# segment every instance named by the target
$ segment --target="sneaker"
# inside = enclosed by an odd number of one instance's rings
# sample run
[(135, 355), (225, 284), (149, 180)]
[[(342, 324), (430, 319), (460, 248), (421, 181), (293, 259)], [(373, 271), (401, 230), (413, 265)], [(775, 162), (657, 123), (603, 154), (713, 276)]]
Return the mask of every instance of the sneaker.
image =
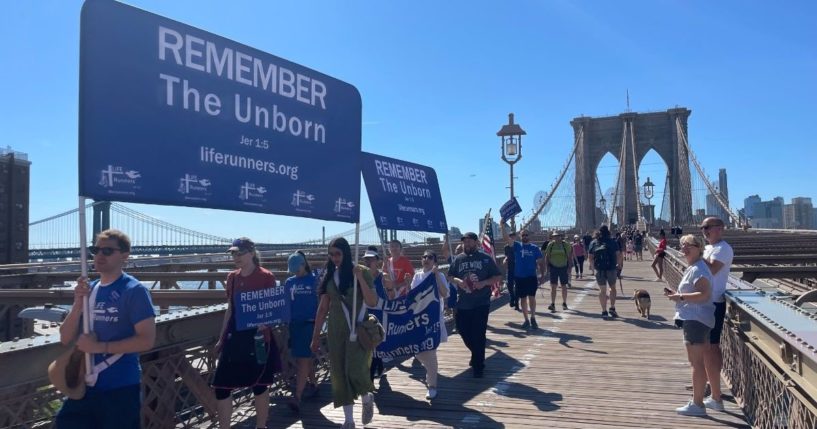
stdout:
[(609, 309), (609, 313), (610, 317), (615, 318), (619, 317), (614, 307), (612, 307)]
[(531, 317), (530, 320), (530, 325), (533, 330), (537, 330), (539, 328), (535, 318), (533, 317)]
[(603, 310), (601, 314), (602, 318), (607, 318), (609, 316), (608, 311), (605, 310), (604, 312)]
[(686, 405), (682, 407), (676, 408), (676, 412), (681, 415), (690, 416), (707, 416), (706, 407), (696, 405), (691, 399)]
[(564, 301), (562, 305), (563, 310), (568, 310), (568, 307), (566, 303)]
[(425, 398), (428, 400), (431, 400), (436, 398), (438, 393), (436, 388), (429, 388), (428, 390)]
[[(363, 425), (371, 423), (373, 416), (374, 411), (373, 407), (374, 403), (373, 397), (371, 393), (368, 393), (363, 396), (362, 403), (362, 413), (361, 417)], [(366, 399), (368, 396), (368, 400)]]
[(552, 312), (555, 312), (556, 311), (555, 306), (556, 305), (552, 303), (552, 304), (548, 306), (548, 310)]
[(476, 378), (483, 378), (484, 374), (484, 369), (482, 368), (473, 367), (473, 377)]
[(341, 429), (355, 429), (355, 422), (353, 421), (347, 421), (342, 424)]
[(290, 410), (294, 415), (298, 415), (300, 412), (300, 402), (299, 400), (295, 398), (291, 398), (287, 404)]
[(711, 396), (707, 396), (703, 401), (705, 407), (713, 410), (720, 411), (724, 411), (724, 405), (722, 400), (718, 401), (714, 400)]
[[(521, 328), (525, 330), (529, 329), (531, 325), (529, 321), (527, 320), (525, 320), (521, 327)], [(471, 366), (473, 366), (472, 364)]]

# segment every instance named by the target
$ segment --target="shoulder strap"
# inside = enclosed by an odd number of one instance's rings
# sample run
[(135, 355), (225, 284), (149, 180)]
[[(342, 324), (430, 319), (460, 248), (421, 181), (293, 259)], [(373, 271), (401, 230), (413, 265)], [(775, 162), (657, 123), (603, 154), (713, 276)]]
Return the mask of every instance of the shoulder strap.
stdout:
[[(93, 370), (90, 374), (86, 374), (85, 379), (86, 385), (93, 387), (97, 382), (99, 373), (100, 373), (111, 366), (124, 355), (120, 353), (111, 355), (101, 362), (94, 365)], [(98, 282), (93, 288), (89, 300), (89, 310), (91, 314), (85, 316), (89, 318), (90, 331), (93, 332), (94, 319), (93, 315), (95, 310), (97, 294), (100, 287)]]

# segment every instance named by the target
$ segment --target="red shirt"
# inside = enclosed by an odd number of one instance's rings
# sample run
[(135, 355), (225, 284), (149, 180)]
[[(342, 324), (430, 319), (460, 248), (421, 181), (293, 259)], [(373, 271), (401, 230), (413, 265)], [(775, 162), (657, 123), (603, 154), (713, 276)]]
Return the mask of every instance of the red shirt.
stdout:
[(409, 259), (405, 256), (401, 256), (395, 260), (392, 256), (390, 259), (392, 267), (393, 276), (393, 280), (396, 284), (399, 283), (410, 282), (414, 275), (414, 268), (411, 263)]

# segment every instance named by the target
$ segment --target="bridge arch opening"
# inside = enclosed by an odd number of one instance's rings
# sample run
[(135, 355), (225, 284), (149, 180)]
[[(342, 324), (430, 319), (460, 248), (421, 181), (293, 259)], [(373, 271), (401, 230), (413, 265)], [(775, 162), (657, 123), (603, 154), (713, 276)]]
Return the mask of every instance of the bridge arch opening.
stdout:
[[(617, 156), (608, 150), (600, 159), (594, 170), (596, 179), (594, 203), (597, 222), (596, 228), (606, 221), (610, 215), (615, 199), (616, 186), (620, 179), (620, 162)], [(618, 205), (622, 201), (623, 185), (620, 185), (618, 200)], [(617, 218), (616, 213), (612, 213), (613, 218), (613, 222), (617, 222)], [(604, 207), (602, 207), (602, 196), (604, 199)]]
[[(650, 225), (663, 225), (668, 223), (670, 209), (669, 205), (671, 189), (667, 185), (668, 165), (664, 158), (653, 148), (650, 148), (641, 159), (638, 168), (639, 187), (641, 185), (641, 190), (640, 194), (643, 211), (642, 212), (645, 219)], [(648, 200), (643, 192), (643, 185), (649, 179), (654, 185), (654, 190), (652, 198)]]

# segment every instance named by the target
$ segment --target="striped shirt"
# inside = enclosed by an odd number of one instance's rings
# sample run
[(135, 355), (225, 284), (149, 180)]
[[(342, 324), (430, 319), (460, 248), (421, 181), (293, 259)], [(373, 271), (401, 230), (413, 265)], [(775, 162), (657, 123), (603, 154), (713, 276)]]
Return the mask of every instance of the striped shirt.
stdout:
[[(706, 302), (694, 303), (686, 300), (676, 302), (676, 310), (675, 319), (686, 320), (695, 320), (700, 322), (711, 328), (715, 327), (715, 318), (714, 316), (715, 308), (712, 295)], [(703, 259), (699, 259), (696, 263), (688, 267), (681, 280), (678, 287), (678, 293), (691, 293), (696, 292), (694, 284), (700, 279), (704, 278), (708, 279), (710, 288), (712, 288), (713, 281), (713, 277), (708, 267)]]

